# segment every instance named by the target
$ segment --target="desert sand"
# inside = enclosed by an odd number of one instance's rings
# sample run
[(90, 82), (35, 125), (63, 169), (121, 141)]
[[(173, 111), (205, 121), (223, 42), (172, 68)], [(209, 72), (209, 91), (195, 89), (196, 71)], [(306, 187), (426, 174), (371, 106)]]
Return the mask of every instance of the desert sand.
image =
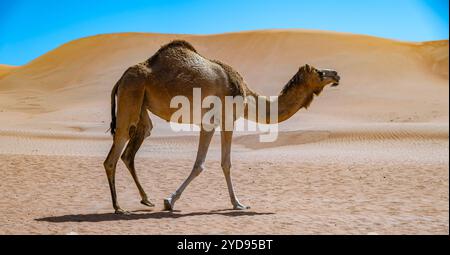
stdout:
[[(182, 234), (449, 234), (449, 111), (449, 40), (418, 43), (396, 41), (368, 36), (318, 31), (290, 30), (268, 30), (212, 35), (175, 35), (136, 33), (108, 34), (84, 38), (67, 43), (22, 66), (0, 65), (0, 228), (1, 234)], [(197, 134), (193, 132), (173, 133), (169, 124), (151, 115), (155, 128), (136, 156), (136, 166), (141, 182), (156, 207), (152, 209), (139, 204), (139, 194), (125, 166), (119, 161), (116, 180), (119, 202), (123, 208), (132, 211), (132, 216), (113, 215), (108, 185), (102, 163), (113, 141), (107, 132), (110, 119), (110, 90), (127, 67), (148, 58), (163, 44), (175, 38), (189, 40), (205, 57), (222, 60), (237, 69), (253, 89), (265, 95), (276, 95), (302, 64), (308, 63), (319, 68), (332, 68), (338, 70), (342, 78), (340, 86), (326, 89), (312, 104), (308, 110), (302, 110), (280, 126), (279, 139), (272, 143), (259, 143), (257, 133), (236, 133), (232, 153), (232, 175), (240, 201), (252, 208), (246, 211), (232, 211), (225, 182), (220, 165), (220, 137), (215, 137), (208, 155), (204, 172), (186, 189), (173, 212), (162, 211), (162, 200), (174, 191), (191, 170), (197, 147)]]

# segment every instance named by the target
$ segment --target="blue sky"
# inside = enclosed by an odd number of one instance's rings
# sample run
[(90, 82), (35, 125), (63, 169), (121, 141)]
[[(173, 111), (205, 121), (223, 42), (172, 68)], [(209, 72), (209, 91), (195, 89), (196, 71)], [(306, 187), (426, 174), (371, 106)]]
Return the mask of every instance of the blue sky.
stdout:
[(293, 28), (327, 30), (365, 34), (408, 41), (419, 41), (449, 39), (449, 0), (443, 0), (317, 0), (284, 0), (230, 0), (224, 1), (202, 0), (169, 1), (155, 0), (95, 0), (71, 0), (63, 1), (39, 0), (18, 0), (12, 1), (0, 0), (0, 64), (22, 65), (68, 41), (82, 37), (103, 33), (122, 32), (149, 32), (206, 34), (258, 29)]

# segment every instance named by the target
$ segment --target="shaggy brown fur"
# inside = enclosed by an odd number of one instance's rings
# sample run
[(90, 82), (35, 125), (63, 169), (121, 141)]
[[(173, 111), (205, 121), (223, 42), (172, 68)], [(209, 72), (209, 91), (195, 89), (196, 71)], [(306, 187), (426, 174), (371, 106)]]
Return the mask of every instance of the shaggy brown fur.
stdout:
[(302, 85), (304, 85), (304, 81), (302, 72), (300, 71), (294, 75), (282, 89), (283, 90), (279, 93), (281, 94), (288, 93), (288, 91), (294, 87), (298, 86), (300, 83), (300, 87)]
[(245, 88), (244, 89), (245, 84), (242, 77), (238, 72), (234, 70), (228, 65), (218, 60), (212, 60), (210, 61), (219, 65), (223, 68), (227, 75), (230, 83), (230, 87), (232, 90), (232, 96), (236, 96), (239, 95), (244, 96), (246, 95)]

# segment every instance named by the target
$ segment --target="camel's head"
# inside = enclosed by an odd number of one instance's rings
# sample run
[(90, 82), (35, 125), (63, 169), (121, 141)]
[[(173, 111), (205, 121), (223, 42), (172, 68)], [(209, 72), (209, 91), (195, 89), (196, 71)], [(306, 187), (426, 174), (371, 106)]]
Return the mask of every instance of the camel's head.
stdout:
[(328, 69), (323, 69), (319, 70), (307, 64), (304, 66), (300, 67), (299, 72), (303, 74), (306, 84), (311, 87), (316, 95), (320, 94), (320, 93), (326, 85), (336, 86), (339, 85), (340, 77), (336, 71)]

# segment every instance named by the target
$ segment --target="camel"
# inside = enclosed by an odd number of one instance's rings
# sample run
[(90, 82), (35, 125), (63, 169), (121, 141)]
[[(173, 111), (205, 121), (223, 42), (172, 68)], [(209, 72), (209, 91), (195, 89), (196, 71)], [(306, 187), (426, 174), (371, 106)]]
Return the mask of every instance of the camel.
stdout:
[[(141, 185), (136, 173), (134, 161), (136, 153), (145, 139), (150, 136), (153, 126), (147, 110), (159, 117), (169, 122), (176, 109), (170, 107), (171, 98), (180, 95), (192, 100), (193, 88), (201, 88), (202, 98), (212, 95), (222, 99), (226, 96), (251, 96), (258, 97), (259, 94), (249, 89), (242, 76), (231, 67), (219, 61), (208, 59), (199, 54), (189, 42), (182, 40), (175, 40), (161, 47), (155, 54), (145, 61), (128, 68), (113, 88), (111, 94), (111, 114), (112, 118), (110, 129), (113, 136), (113, 143), (104, 164), (111, 194), (113, 207), (116, 214), (129, 214), (118, 205), (115, 186), (115, 173), (117, 163), (120, 157), (130, 172), (134, 180), (141, 197), (141, 203), (150, 207), (154, 206)], [(307, 108), (315, 96), (320, 94), (326, 85), (338, 86), (340, 78), (336, 71), (327, 69), (319, 70), (309, 65), (303, 65), (284, 87), (278, 96), (278, 118), (273, 121), (266, 118), (260, 121), (258, 117), (252, 121), (274, 124), (287, 120), (302, 108)], [(209, 146), (215, 130), (200, 129), (198, 149), (194, 165), (189, 175), (173, 194), (164, 200), (164, 209), (173, 210), (176, 202), (186, 188), (204, 169), (204, 163)], [(233, 131), (221, 129), (221, 164), (233, 209), (242, 210), (250, 208), (240, 202), (235, 193), (231, 177), (231, 148)], [(253, 107), (259, 107), (255, 104), (246, 103), (243, 116), (234, 115), (233, 122), (241, 117), (248, 118), (248, 111)], [(266, 114), (269, 115), (269, 108), (265, 107)], [(188, 123), (195, 124), (191, 118)], [(206, 110), (202, 109), (202, 117)]]

